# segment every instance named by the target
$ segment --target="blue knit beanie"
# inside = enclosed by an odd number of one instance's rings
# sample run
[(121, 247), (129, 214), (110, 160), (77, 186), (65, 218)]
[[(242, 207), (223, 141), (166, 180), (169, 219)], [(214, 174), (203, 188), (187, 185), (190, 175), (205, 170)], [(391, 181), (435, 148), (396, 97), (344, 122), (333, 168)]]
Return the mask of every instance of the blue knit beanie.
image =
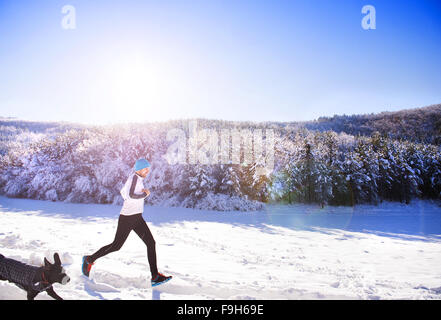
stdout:
[(150, 167), (150, 163), (145, 159), (141, 158), (142, 159), (138, 159), (135, 164), (134, 169), (136, 171), (143, 169), (147, 167)]

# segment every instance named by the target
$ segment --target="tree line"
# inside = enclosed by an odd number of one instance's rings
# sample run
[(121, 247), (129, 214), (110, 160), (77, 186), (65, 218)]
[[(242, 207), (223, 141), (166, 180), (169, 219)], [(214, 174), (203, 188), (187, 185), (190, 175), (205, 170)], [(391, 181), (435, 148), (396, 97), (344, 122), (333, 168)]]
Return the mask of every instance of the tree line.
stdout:
[(145, 185), (152, 191), (148, 201), (152, 204), (219, 210), (260, 210), (263, 203), (281, 202), (288, 203), (317, 203), (323, 205), (354, 205), (364, 203), (379, 203), (384, 200), (398, 201), (408, 203), (415, 197), (433, 199), (441, 199), (441, 162), (439, 146), (400, 139), (395, 139), (376, 131), (370, 136), (354, 135), (329, 130), (321, 132), (304, 128), (284, 128), (263, 123), (235, 123), (212, 120), (201, 121), (202, 126), (215, 128), (232, 126), (236, 129), (256, 130), (270, 127), (275, 129), (280, 137), (274, 145), (274, 169), (266, 175), (256, 174), (260, 163), (220, 164), (209, 165), (195, 164), (169, 164), (163, 157), (172, 142), (166, 140), (168, 130), (178, 127), (186, 130), (186, 119), (160, 123), (102, 126), (70, 129), (55, 135), (46, 135), (22, 144), (18, 142), (8, 148), (7, 153), (0, 156), (0, 193), (8, 196), (57, 201), (88, 203), (106, 203), (121, 204), (122, 200), (119, 191), (131, 170), (136, 159), (146, 156), (152, 164), (152, 171)]

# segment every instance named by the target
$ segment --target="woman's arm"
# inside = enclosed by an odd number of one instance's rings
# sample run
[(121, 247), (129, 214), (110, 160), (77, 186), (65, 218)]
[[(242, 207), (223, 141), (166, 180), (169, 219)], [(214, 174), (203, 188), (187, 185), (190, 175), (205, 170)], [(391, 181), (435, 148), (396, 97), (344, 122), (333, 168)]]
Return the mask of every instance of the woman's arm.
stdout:
[(134, 199), (142, 199), (146, 197), (147, 196), (145, 192), (142, 194), (136, 194), (134, 193), (138, 177), (135, 173), (132, 180), (131, 188), (130, 186), (129, 196)]

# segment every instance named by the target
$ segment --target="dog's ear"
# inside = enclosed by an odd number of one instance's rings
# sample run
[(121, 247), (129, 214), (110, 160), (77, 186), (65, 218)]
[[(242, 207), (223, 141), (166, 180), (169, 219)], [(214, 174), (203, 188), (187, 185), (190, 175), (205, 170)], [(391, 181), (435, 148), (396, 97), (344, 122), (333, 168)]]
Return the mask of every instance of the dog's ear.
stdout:
[(55, 252), (54, 257), (55, 264), (60, 265), (61, 265), (61, 261), (58, 253), (56, 253)]
[(50, 267), (51, 264), (46, 258), (45, 256), (44, 261), (45, 267)]

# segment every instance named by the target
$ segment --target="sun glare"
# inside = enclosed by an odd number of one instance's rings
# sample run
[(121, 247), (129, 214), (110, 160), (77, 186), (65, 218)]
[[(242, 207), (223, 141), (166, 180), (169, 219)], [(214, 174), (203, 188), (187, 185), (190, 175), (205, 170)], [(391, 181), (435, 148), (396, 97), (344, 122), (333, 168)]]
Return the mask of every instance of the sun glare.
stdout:
[(111, 77), (112, 89), (111, 91), (115, 106), (125, 111), (137, 113), (141, 112), (147, 109), (151, 109), (153, 105), (157, 103), (160, 93), (158, 74), (155, 67), (140, 57), (122, 60), (117, 62), (113, 68)]
[(112, 119), (112, 122), (131, 121), (157, 120), (161, 118), (160, 110), (159, 106), (167, 93), (167, 82), (157, 61), (153, 62), (140, 55), (130, 55), (120, 58), (114, 59), (106, 64), (104, 74), (104, 84), (100, 93), (100, 101), (106, 105), (107, 118)]

